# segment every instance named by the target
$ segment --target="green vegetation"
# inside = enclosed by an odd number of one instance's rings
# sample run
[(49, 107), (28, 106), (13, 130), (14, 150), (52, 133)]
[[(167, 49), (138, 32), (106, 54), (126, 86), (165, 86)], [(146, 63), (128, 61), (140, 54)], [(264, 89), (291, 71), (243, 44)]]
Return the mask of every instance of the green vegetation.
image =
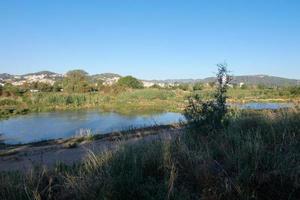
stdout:
[(90, 90), (87, 77), (88, 73), (82, 70), (74, 70), (67, 72), (66, 76), (63, 80), (63, 83), (62, 83), (64, 91), (71, 93), (75, 92), (76, 93), (82, 93), (87, 92)]
[[(51, 86), (54, 92), (48, 92), (48, 84), (39, 84), (38, 88), (45, 88), (37, 92), (30, 92), (28, 87), (18, 87), (7, 84), (0, 89), (1, 96), (0, 97), (0, 118), (7, 117), (12, 115), (44, 111), (73, 109), (96, 108), (105, 109), (107, 112), (111, 110), (123, 113), (127, 113), (139, 111), (144, 112), (171, 111), (182, 112), (187, 104), (186, 100), (188, 96), (199, 95), (199, 100), (204, 101), (214, 98), (214, 89), (216, 86), (203, 85), (201, 90), (197, 89), (167, 88), (156, 87), (139, 89), (133, 89), (116, 84), (111, 86), (103, 86), (100, 82), (98, 86), (90, 83), (88, 87), (83, 87), (86, 92), (68, 92), (67, 86), (62, 87), (62, 83), (58, 82)], [(293, 102), (297, 104), (300, 100), (299, 87), (277, 88), (260, 88), (249, 85), (247, 89), (230, 87), (228, 89), (229, 102), (233, 103), (256, 102)], [(81, 90), (82, 86), (76, 86), (74, 90)], [(64, 92), (60, 90), (64, 88)]]
[(202, 83), (198, 82), (193, 85), (193, 90), (196, 91), (202, 90), (204, 87), (204, 85)]
[(224, 126), (224, 119), (227, 112), (227, 105), (226, 105), (228, 85), (232, 78), (228, 75), (227, 66), (226, 64), (218, 64), (217, 83), (216, 90), (214, 93), (214, 98), (210, 100), (204, 101), (200, 98), (199, 94), (194, 95), (189, 98), (189, 103), (185, 109), (185, 116), (189, 124), (198, 131), (200, 129), (206, 131), (218, 130)]
[[(114, 74), (104, 74), (89, 76), (84, 70), (71, 70), (61, 79), (57, 79), (53, 85), (47, 83), (39, 82), (25, 83), (19, 87), (8, 83), (0, 87), (0, 118), (6, 118), (12, 115), (25, 114), (29, 112), (33, 112), (74, 109), (97, 108), (107, 111), (114, 111), (122, 113), (151, 112), (170, 111), (183, 112), (186, 105), (188, 104), (187, 97), (192, 96), (198, 96), (196, 101), (206, 101), (214, 98), (214, 91), (217, 85), (213, 80), (207, 84), (199, 82), (192, 84), (184, 83), (171, 85), (163, 87), (158, 85), (154, 85), (149, 88), (144, 88), (142, 82), (131, 76), (120, 77), (116, 84), (108, 85), (104, 83), (104, 78), (112, 78), (118, 76)], [(300, 86), (274, 86), (258, 84), (259, 85), (238, 85), (232, 82), (227, 89), (230, 103), (261, 102), (289, 102), (300, 103)], [(266, 77), (267, 80), (273, 77)]]
[[(299, 177), (300, 153), (300, 111), (276, 111), (252, 112), (248, 111), (230, 113), (228, 126), (224, 129), (210, 132), (206, 134), (199, 134), (198, 141), (189, 134), (189, 130), (178, 138), (173, 140), (160, 140), (149, 142), (144, 142), (134, 145), (122, 146), (115, 151), (110, 151), (97, 155), (91, 154), (87, 160), (74, 166), (67, 166), (63, 164), (59, 164), (52, 170), (37, 168), (27, 175), (20, 172), (0, 173), (0, 199), (127, 199), (229, 199), (241, 199), (245, 200), (256, 199), (286, 199), (297, 200), (300, 196)], [(71, 143), (69, 148), (75, 147)]]
[[(300, 187), (299, 183), (300, 171), (300, 109), (286, 109), (270, 111), (228, 110), (226, 106), (228, 77), (225, 65), (219, 65), (218, 79), (213, 96), (205, 101), (199, 100), (199, 95), (192, 96), (185, 111), (188, 121), (187, 127), (178, 135), (173, 135), (171, 140), (165, 138), (149, 141), (145, 140), (134, 144), (121, 145), (115, 150), (107, 151), (97, 155), (92, 153), (84, 162), (70, 166), (60, 163), (53, 169), (37, 167), (29, 173), (13, 172), (0, 172), (0, 199), (95, 199), (171, 199), (178, 200), (182, 199), (225, 200), (239, 199), (248, 200), (266, 200), (281, 199), (298, 200), (300, 196)], [(120, 93), (117, 99), (123, 99), (127, 104), (129, 100), (137, 99), (136, 103), (146, 98), (152, 101), (163, 101), (175, 98), (178, 94), (171, 90), (161, 94), (159, 89), (149, 89), (145, 95), (145, 90), (134, 90), (124, 93)], [(68, 143), (65, 148), (76, 148), (77, 143)], [(90, 139), (89, 134), (83, 134)], [(53, 100), (57, 105), (57, 100)], [(82, 99), (77, 101), (86, 101)]]
[(24, 109), (28, 112), (36, 112), (58, 110), (63, 110), (91, 108), (99, 108), (108, 111), (116, 111), (122, 113), (140, 112), (179, 111), (184, 105), (185, 94), (181, 91), (175, 91), (163, 89), (153, 89), (155, 88), (144, 89), (124, 90), (117, 93), (114, 87), (114, 91), (111, 87), (108, 92), (78, 93), (52, 92), (50, 93), (45, 92), (29, 93), (25, 95), (15, 97), (4, 97), (0, 98), (0, 110), (3, 111), (2, 117), (4, 117), (15, 114), (21, 114)]
[(136, 89), (143, 88), (143, 83), (137, 79), (131, 76), (127, 76), (120, 78), (117, 83), (119, 85), (125, 87)]

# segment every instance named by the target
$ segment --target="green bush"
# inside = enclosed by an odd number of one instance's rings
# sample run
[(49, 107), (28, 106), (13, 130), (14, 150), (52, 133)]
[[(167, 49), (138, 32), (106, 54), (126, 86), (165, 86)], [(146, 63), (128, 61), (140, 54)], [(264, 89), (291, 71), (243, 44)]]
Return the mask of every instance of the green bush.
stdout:
[(143, 88), (143, 83), (137, 79), (131, 76), (124, 76), (126, 77), (121, 77), (118, 81), (117, 83), (118, 85), (127, 87), (137, 89)]

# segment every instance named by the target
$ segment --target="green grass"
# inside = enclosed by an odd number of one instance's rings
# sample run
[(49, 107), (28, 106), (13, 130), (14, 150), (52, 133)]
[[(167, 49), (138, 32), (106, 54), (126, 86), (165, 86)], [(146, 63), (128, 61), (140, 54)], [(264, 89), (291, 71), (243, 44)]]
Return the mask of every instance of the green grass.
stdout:
[[(125, 114), (142, 113), (149, 113), (169, 111), (176, 112), (181, 112), (186, 105), (187, 96), (191, 95), (192, 91), (185, 91), (178, 89), (173, 90), (171, 89), (146, 88), (142, 89), (126, 89), (116, 92), (112, 90), (93, 93), (73, 93), (53, 92), (27, 93), (22, 96), (16, 97), (0, 97), (0, 119), (14, 115), (25, 114), (31, 112), (38, 112), (58, 110), (71, 110), (93, 108), (102, 109), (106, 111), (113, 111)], [(228, 90), (229, 102), (235, 102), (239, 103), (248, 102), (291, 102), (299, 103), (300, 101), (299, 96), (290, 94), (289, 90), (283, 89), (263, 89), (253, 88), (245, 89), (237, 88), (235, 89), (231, 88)], [(213, 88), (206, 87), (202, 90), (194, 92), (199, 93), (203, 99), (211, 99), (212, 97)]]
[(57, 92), (45, 93), (33, 93), (16, 99), (15, 97), (10, 97), (0, 98), (0, 113), (2, 117), (18, 114), (21, 114), (27, 112), (38, 112), (58, 110), (70, 110), (92, 108), (98, 108), (107, 111), (114, 111), (127, 114), (140, 112), (139, 113), (159, 112), (166, 111), (175, 111), (180, 112), (184, 103), (185, 96), (184, 92), (159, 89), (152, 89), (135, 89), (123, 91), (116, 94), (111, 92), (107, 93), (73, 93), (73, 94)]
[[(56, 168), (52, 170), (37, 168), (30, 173), (26, 174), (15, 172), (0, 174), (0, 199), (134, 199), (197, 199), (212, 200), (223, 199), (230, 200), (234, 199), (253, 200), (283, 199), (298, 200), (300, 196), (300, 187), (299, 183), (300, 171), (300, 110), (279, 110), (277, 111), (232, 111), (228, 117), (229, 121), (228, 128), (203, 134), (200, 130), (186, 129), (186, 132), (176, 139), (172, 140), (158, 140), (150, 142), (143, 142), (133, 145), (121, 145), (115, 152), (108, 151), (98, 155), (92, 154), (82, 163), (72, 166), (67, 166), (62, 163), (58, 164)], [(193, 136), (192, 132), (198, 135), (197, 139)]]

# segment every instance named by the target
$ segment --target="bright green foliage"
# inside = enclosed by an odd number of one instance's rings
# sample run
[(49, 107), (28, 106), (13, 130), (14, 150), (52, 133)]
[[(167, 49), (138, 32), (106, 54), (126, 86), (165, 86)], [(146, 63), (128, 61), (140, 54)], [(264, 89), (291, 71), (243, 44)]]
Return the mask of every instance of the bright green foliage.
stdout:
[(137, 79), (131, 76), (127, 76), (120, 78), (117, 83), (118, 85), (130, 88), (138, 89), (143, 88), (143, 83)]
[(73, 92), (77, 93), (84, 92), (88, 92), (90, 88), (89, 89), (88, 78), (88, 73), (82, 70), (73, 70), (68, 72), (67, 72), (66, 76), (63, 80), (63, 90), (67, 92)]

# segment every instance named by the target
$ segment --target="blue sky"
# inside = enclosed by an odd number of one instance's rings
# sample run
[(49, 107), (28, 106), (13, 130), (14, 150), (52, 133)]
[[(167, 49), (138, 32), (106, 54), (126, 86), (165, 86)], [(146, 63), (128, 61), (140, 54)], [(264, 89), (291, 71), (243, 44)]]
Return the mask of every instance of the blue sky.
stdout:
[(162, 0), (110, 0), (104, 1), (80, 0), (8, 0), (0, 2), (0, 73), (6, 72), (16, 74), (47, 70), (63, 73), (71, 69), (80, 68), (92, 74), (106, 72), (112, 72), (126, 75), (130, 74), (140, 78), (149, 79), (184, 78), (201, 78), (213, 75), (216, 70), (215, 64), (225, 61), (228, 63), (233, 74), (266, 74), (300, 79), (300, 1), (294, 0), (179, 0), (166, 1)]

